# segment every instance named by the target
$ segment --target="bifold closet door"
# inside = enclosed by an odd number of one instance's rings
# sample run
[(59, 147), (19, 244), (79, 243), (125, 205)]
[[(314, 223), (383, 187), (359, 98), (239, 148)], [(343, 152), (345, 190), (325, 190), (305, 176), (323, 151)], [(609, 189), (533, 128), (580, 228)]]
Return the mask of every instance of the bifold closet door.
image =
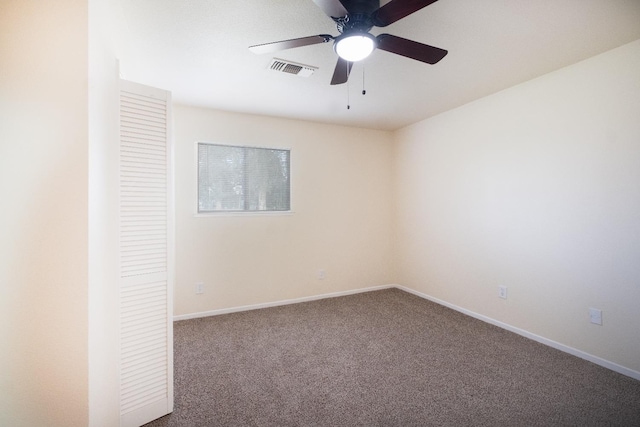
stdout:
[(172, 152), (170, 132), (170, 93), (165, 91), (121, 80), (120, 93), (119, 189), (119, 294), (120, 316), (120, 409), (121, 427), (139, 426), (173, 411), (173, 347), (172, 308), (173, 268), (173, 229)]

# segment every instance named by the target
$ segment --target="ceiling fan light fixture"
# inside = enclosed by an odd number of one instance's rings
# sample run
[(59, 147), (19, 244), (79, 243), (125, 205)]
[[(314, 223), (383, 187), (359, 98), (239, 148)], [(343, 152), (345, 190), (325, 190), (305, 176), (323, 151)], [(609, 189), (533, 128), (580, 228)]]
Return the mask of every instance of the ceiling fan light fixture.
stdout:
[(351, 62), (356, 62), (364, 59), (372, 53), (376, 46), (376, 39), (368, 33), (356, 32), (358, 33), (344, 34), (336, 39), (334, 46), (336, 53), (345, 60)]

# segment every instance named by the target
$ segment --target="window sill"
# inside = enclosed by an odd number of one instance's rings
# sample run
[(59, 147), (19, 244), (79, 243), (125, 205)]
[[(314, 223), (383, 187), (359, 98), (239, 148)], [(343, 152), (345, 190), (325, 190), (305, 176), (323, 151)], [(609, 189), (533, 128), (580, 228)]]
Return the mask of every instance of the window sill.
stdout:
[(209, 212), (197, 213), (192, 216), (197, 217), (230, 217), (261, 216), (289, 216), (294, 214), (294, 211), (234, 211), (230, 211), (226, 212), (222, 211), (220, 212)]

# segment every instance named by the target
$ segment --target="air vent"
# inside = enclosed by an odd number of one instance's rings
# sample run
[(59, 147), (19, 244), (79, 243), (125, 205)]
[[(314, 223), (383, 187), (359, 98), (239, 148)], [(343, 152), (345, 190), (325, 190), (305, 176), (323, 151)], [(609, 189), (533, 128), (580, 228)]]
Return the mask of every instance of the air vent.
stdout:
[(308, 77), (314, 73), (317, 68), (312, 66), (300, 64), (276, 58), (273, 58), (268, 68), (274, 71), (287, 73), (303, 77)]

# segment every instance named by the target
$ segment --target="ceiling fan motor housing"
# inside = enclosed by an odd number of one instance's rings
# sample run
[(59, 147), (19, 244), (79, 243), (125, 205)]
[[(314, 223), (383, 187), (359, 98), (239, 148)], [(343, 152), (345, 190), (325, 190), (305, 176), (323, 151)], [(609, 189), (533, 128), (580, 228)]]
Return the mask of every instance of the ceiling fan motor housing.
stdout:
[(373, 22), (370, 13), (351, 13), (346, 16), (339, 18), (333, 18), (336, 23), (338, 31), (342, 34), (334, 39), (334, 51), (342, 58), (351, 62), (355, 62), (366, 58), (377, 46), (377, 39), (368, 32), (373, 26)]
[(370, 14), (351, 14), (344, 17), (338, 18), (333, 18), (336, 23), (338, 31), (343, 34), (357, 31), (367, 33), (374, 25), (372, 20)]

